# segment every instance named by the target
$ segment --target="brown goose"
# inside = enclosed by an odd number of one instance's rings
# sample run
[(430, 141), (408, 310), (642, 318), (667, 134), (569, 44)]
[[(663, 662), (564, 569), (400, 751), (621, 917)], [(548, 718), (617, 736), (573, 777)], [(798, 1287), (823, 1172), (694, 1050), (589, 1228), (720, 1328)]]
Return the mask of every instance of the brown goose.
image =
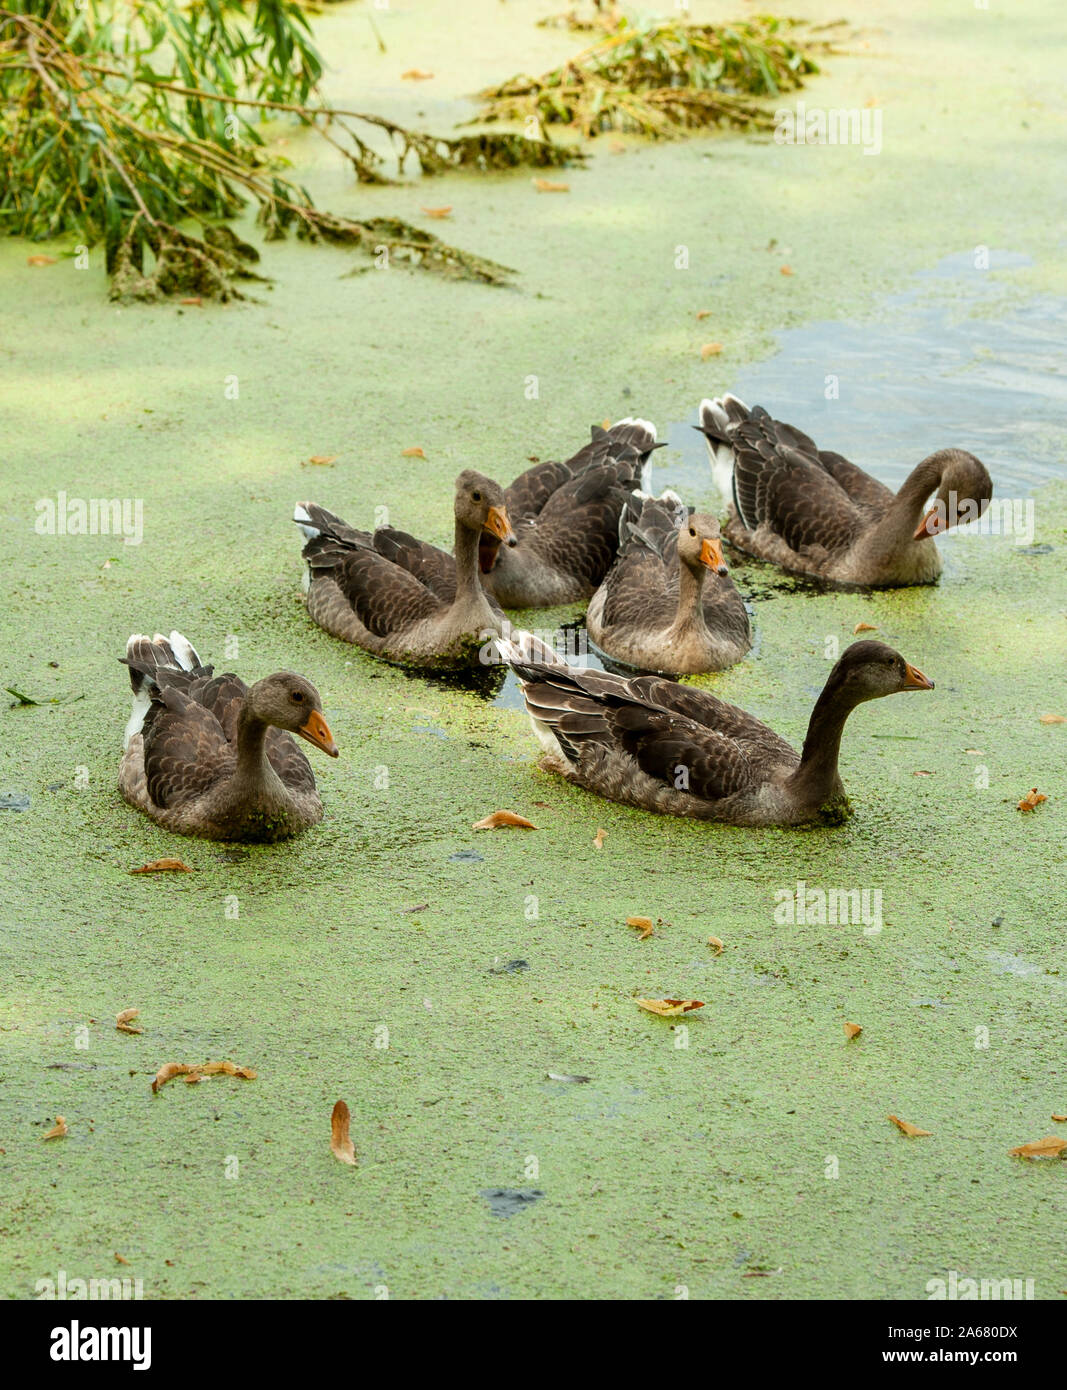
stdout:
[(617, 559), (590, 603), (586, 620), (589, 636), (606, 656), (641, 669), (672, 674), (687, 674), (724, 669), (740, 660), (753, 644), (745, 605), (728, 575), (722, 551), (719, 522), (711, 515), (693, 514), (669, 491), (659, 499), (632, 493), (619, 526), (623, 540)]
[(522, 682), (526, 707), (544, 752), (540, 766), (606, 798), (652, 811), (746, 826), (795, 825), (812, 822), (839, 823), (851, 812), (838, 771), (839, 744), (847, 717), (860, 703), (899, 691), (932, 689), (934, 684), (889, 646), (868, 640), (852, 644), (835, 665), (813, 709), (801, 755), (757, 718), (700, 690), (653, 674), (631, 678), (544, 661), (544, 654), (518, 638), (499, 645)]
[(482, 537), (481, 560), (484, 587), (508, 608), (537, 608), (588, 600), (609, 570), (618, 548), (620, 516), (628, 494), (641, 485), (642, 471), (657, 443), (655, 427), (647, 421), (627, 418), (606, 429), (592, 427), (591, 441), (567, 462), (546, 462), (535, 465), (515, 479), (505, 492), (507, 510), (516, 531), (517, 545), (506, 549), (494, 536)]
[(213, 839), (270, 842), (288, 838), (321, 821), (323, 812), (311, 766), (290, 735), (297, 734), (335, 758), (339, 753), (323, 714), (320, 696), (314, 686), (301, 676), (283, 670), (248, 687), (232, 672), (215, 677), (183, 635), (173, 631), (168, 638), (131, 635), (125, 657), (134, 693), (133, 712), (127, 728), (119, 779), (121, 794), (131, 804), (169, 831)]
[(794, 572), (838, 583), (878, 587), (894, 587), (935, 582), (942, 569), (941, 557), (932, 538), (958, 521), (978, 520), (992, 496), (992, 482), (984, 465), (972, 454), (956, 449), (939, 450), (918, 464), (896, 494), (837, 453), (822, 451), (799, 429), (775, 420), (761, 407), (751, 409), (729, 394), (720, 400), (703, 400), (699, 413), (718, 485), (734, 499), (724, 536), (735, 547)]
[(515, 543), (500, 486), (472, 469), (459, 474), (454, 492), (455, 557), (392, 527), (379, 527), (373, 534), (356, 530), (313, 502), (298, 505), (293, 516), (307, 539), (302, 553), (308, 567), (307, 601), (309, 614), (321, 628), (386, 660), (410, 666), (456, 669), (480, 664), (482, 646), (504, 621), (499, 605), (483, 590), (479, 577), (479, 547), (486, 534), (510, 546)]

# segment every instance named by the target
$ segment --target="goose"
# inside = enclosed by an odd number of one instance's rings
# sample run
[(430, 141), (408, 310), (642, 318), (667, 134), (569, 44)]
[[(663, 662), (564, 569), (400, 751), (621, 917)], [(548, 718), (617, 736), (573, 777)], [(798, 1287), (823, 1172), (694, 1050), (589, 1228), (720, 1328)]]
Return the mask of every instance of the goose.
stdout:
[(507, 511), (514, 525), (517, 543), (509, 548), (491, 535), (483, 537), (481, 558), (484, 588), (507, 608), (541, 608), (588, 600), (606, 575), (618, 549), (620, 516), (628, 494), (641, 485), (642, 473), (657, 443), (655, 426), (648, 421), (627, 417), (608, 428), (592, 427), (590, 442), (566, 462), (539, 462), (516, 478), (505, 491)]
[(852, 812), (838, 772), (839, 743), (847, 717), (861, 703), (900, 691), (933, 689), (933, 682), (886, 644), (863, 640), (850, 645), (835, 664), (813, 709), (801, 753), (754, 716), (699, 689), (652, 674), (629, 678), (545, 659), (551, 655), (543, 645), (532, 649), (517, 635), (496, 645), (521, 682), (527, 712), (544, 751), (539, 766), (610, 800), (656, 812), (749, 827), (840, 823)]
[(312, 619), (326, 631), (395, 664), (425, 668), (458, 669), (483, 663), (485, 639), (500, 630), (504, 617), (498, 603), (480, 586), (478, 550), (486, 534), (509, 546), (516, 543), (500, 486), (474, 470), (464, 470), (455, 481), (455, 557), (392, 527), (380, 527), (372, 533), (357, 530), (315, 503), (299, 503), (293, 516), (307, 539), (302, 553), (307, 565), (307, 606)]
[(821, 450), (798, 428), (775, 420), (761, 407), (750, 408), (730, 394), (720, 400), (702, 400), (699, 427), (706, 439), (716, 480), (733, 501), (724, 537), (739, 549), (790, 571), (839, 584), (886, 588), (935, 582), (943, 563), (933, 537), (960, 521), (978, 520), (992, 497), (992, 482), (986, 468), (974, 455), (955, 448), (938, 450), (917, 465), (896, 494), (839, 454)]
[(175, 630), (169, 637), (131, 634), (122, 661), (129, 669), (134, 709), (126, 730), (118, 784), (125, 800), (167, 830), (211, 839), (272, 842), (292, 837), (322, 820), (323, 810), (310, 764), (290, 735), (296, 734), (335, 758), (339, 752), (322, 712), (320, 694), (307, 679), (290, 671), (280, 671), (248, 687), (235, 673), (214, 676), (188, 640)]
[(590, 602), (586, 620), (590, 640), (608, 657), (643, 670), (677, 675), (722, 670), (740, 660), (753, 644), (745, 605), (729, 577), (722, 550), (719, 521), (713, 516), (691, 512), (672, 492), (657, 498), (632, 493), (620, 521), (621, 546), (614, 564)]

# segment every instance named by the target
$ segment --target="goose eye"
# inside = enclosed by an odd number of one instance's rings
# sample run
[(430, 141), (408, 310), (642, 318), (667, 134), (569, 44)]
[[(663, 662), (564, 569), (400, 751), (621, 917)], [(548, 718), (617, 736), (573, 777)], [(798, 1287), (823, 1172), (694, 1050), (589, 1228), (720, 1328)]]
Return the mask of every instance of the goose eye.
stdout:
[(689, 532), (690, 536), (694, 536), (695, 538), (695, 532), (694, 528), (690, 527)]
[(303, 692), (297, 691), (293, 691), (291, 694), (292, 701), (299, 704), (303, 702), (305, 698)]
[(476, 492), (472, 493), (472, 500), (475, 502), (480, 502), (482, 499), (480, 492)]

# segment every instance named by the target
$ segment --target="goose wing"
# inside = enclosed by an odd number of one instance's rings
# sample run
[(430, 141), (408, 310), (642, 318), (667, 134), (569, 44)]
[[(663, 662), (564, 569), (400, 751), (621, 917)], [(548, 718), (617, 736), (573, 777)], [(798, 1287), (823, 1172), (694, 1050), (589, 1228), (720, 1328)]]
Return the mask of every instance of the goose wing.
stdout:
[(204, 794), (219, 780), (230, 775), (235, 767), (236, 753), (216, 715), (196, 698), (195, 693), (175, 682), (168, 682), (153, 693), (151, 707), (145, 718), (143, 729), (144, 764), (147, 792), (152, 802), (162, 808), (179, 806)]
[(765, 524), (796, 552), (816, 546), (830, 553), (846, 550), (869, 523), (865, 509), (859, 508), (841, 483), (829, 473), (815, 454), (805, 451), (810, 441), (791, 427), (780, 425), (758, 406), (749, 418), (730, 432), (734, 452), (733, 491), (737, 512), (749, 533)]
[(452, 604), (456, 594), (456, 571), (454, 557), (442, 550), (409, 534), (391, 527), (379, 527), (373, 534), (373, 547), (376, 552), (413, 576), (445, 604)]
[(604, 622), (606, 626), (633, 629), (654, 629), (669, 626), (677, 612), (679, 575), (677, 549), (678, 527), (688, 510), (672, 498), (652, 498), (631, 494), (626, 502), (620, 523), (621, 546), (614, 563), (604, 581)]
[(700, 690), (656, 676), (627, 678), (555, 664), (512, 662), (523, 683), (527, 710), (531, 716), (551, 729), (568, 757), (578, 760), (583, 742), (590, 740), (627, 752), (645, 773), (668, 785), (714, 800), (753, 787), (780, 766), (794, 767), (799, 760), (793, 748), (754, 717)]

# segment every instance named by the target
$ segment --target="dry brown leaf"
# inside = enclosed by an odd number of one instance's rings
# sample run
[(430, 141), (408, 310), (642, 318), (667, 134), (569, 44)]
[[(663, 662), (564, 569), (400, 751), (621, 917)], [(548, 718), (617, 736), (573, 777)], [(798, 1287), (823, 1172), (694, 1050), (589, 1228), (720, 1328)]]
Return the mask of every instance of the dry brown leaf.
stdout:
[(654, 931), (654, 927), (651, 919), (643, 916), (632, 916), (627, 918), (626, 925), (641, 932), (640, 940), (646, 939), (652, 935)]
[(423, 206), (421, 210), (425, 215), (432, 218), (441, 219), (449, 218), (453, 210), (451, 205), (431, 208)]
[(203, 307), (203, 299), (199, 296), (191, 296), (179, 300), (179, 304), (184, 306), (199, 307)]
[(416, 457), (424, 459), (426, 458), (423, 448), (419, 446), (413, 446), (402, 450), (401, 457)]
[(479, 822), (473, 824), (472, 829), (479, 830), (486, 830), (504, 827), (511, 827), (537, 829), (535, 825), (525, 818), (507, 810), (501, 810), (492, 813)]
[(676, 1017), (686, 1012), (704, 1007), (703, 1001), (667, 998), (663, 999), (646, 999), (636, 998), (635, 1003), (641, 1008), (651, 1013), (664, 1017)]
[(191, 868), (178, 858), (163, 858), (130, 870), (130, 874), (141, 874), (161, 872), (191, 872)]
[(117, 1263), (124, 1265), (129, 1265), (130, 1262), (122, 1256), (116, 1252), (114, 1252), (114, 1257)]
[(1055, 725), (1067, 723), (1067, 717), (1056, 714), (1049, 713), (1041, 716), (1039, 722), (1046, 725)]
[(791, 276), (795, 273), (789, 265), (782, 265), (780, 268), (780, 273), (784, 276)]
[(593, 843), (594, 847), (599, 850), (603, 848), (607, 833), (605, 829), (598, 827)]
[(533, 178), (532, 183), (536, 191), (546, 193), (563, 193), (571, 191), (568, 183), (554, 181), (542, 178)]
[(1067, 1114), (1052, 1114), (1051, 1119), (1056, 1122), (1067, 1122)]
[(308, 458), (307, 462), (311, 465), (318, 466), (328, 466), (333, 464), (339, 456), (337, 455), (313, 455)]
[(27, 265), (33, 267), (41, 267), (51, 265), (57, 263), (56, 258), (42, 254), (37, 254), (27, 257)]
[(919, 777), (929, 777), (934, 775), (930, 770), (915, 770), (912, 775)]
[(724, 950), (724, 944), (720, 939), (715, 936), (709, 936), (707, 942), (708, 946), (712, 947), (717, 956), (722, 954)]
[(357, 1162), (353, 1143), (349, 1135), (350, 1113), (347, 1104), (342, 1100), (338, 1100), (334, 1106), (331, 1118), (331, 1135), (330, 1148), (334, 1155), (340, 1162), (355, 1166)]
[(711, 357), (721, 354), (723, 350), (723, 344), (718, 342), (710, 342), (701, 346), (700, 351), (700, 356), (702, 360), (706, 360)]
[(160, 1068), (152, 1082), (151, 1088), (154, 1094), (170, 1080), (177, 1076), (185, 1076), (195, 1070), (188, 1065), (180, 1063), (167, 1063)]
[(856, 624), (854, 628), (854, 634), (866, 631), (877, 631), (877, 626), (861, 621)]
[(1059, 1156), (1067, 1147), (1067, 1141), (1059, 1137), (1049, 1135), (1039, 1140), (1025, 1143), (1011, 1150), (1010, 1155), (1026, 1158), (1053, 1158)]
[(696, 312), (696, 320), (701, 321), (711, 316), (712, 312), (711, 310), (701, 310)]
[(887, 1118), (898, 1127), (901, 1132), (910, 1137), (917, 1137), (930, 1136), (932, 1132), (924, 1130), (906, 1121), (901, 1120), (897, 1116), (890, 1114)]
[(852, 1022), (844, 1021), (843, 1026), (848, 1040), (851, 1040), (859, 1036), (863, 1031), (863, 1027)]
[(119, 1013), (116, 1017), (116, 1029), (125, 1033), (136, 1035), (140, 1035), (144, 1030), (129, 1026), (139, 1015), (139, 1008), (128, 1008)]
[(401, 74), (401, 80), (420, 81), (432, 79), (435, 74), (414, 68), (406, 71)]
[(1018, 804), (1018, 810), (1029, 813), (1033, 811), (1037, 805), (1047, 800), (1047, 796), (1038, 792), (1038, 790), (1035, 786)]
[(55, 1118), (55, 1125), (51, 1130), (42, 1136), (43, 1140), (50, 1140), (68, 1136), (68, 1130), (65, 1118), (58, 1114)]

